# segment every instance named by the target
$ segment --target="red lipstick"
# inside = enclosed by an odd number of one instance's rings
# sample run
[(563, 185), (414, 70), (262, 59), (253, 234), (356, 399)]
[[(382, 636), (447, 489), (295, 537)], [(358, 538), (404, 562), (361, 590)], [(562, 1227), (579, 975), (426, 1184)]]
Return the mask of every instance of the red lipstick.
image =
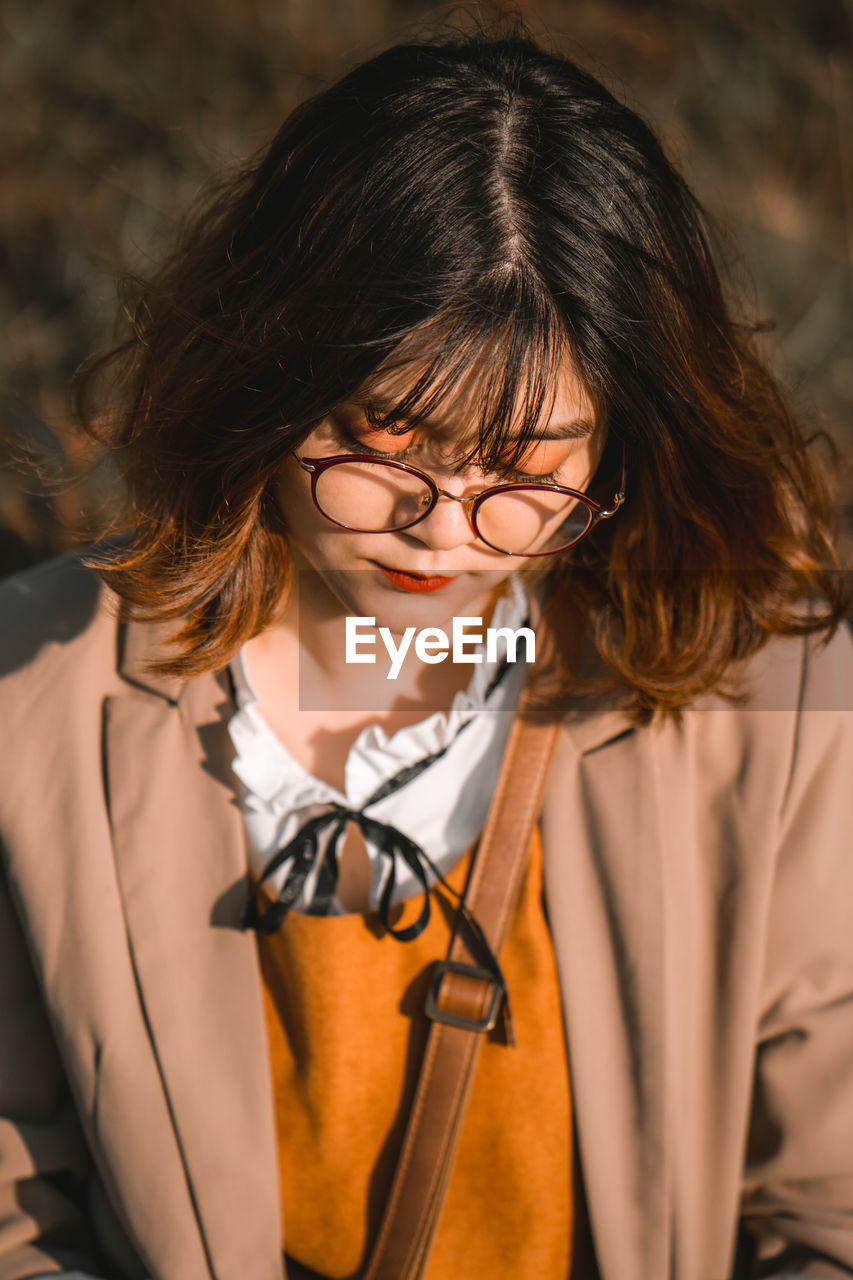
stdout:
[(412, 573), (385, 567), (380, 565), (380, 569), (386, 578), (396, 587), (402, 590), (419, 593), (435, 592), (455, 580), (454, 576)]

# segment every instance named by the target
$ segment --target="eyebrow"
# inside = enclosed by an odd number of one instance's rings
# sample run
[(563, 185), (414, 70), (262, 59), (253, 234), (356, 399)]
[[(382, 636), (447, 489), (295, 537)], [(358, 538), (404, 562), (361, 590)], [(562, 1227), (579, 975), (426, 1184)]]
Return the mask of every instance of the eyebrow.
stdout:
[[(550, 423), (540, 431), (536, 431), (530, 438), (531, 442), (536, 441), (550, 441), (585, 438), (594, 433), (595, 424), (587, 419), (579, 418), (563, 423)], [(428, 428), (437, 426), (434, 420), (417, 414), (396, 418), (394, 414), (395, 405), (372, 396), (351, 402), (363, 410), (370, 409), (380, 418), (387, 417), (393, 421), (407, 422), (413, 425)], [(506, 442), (511, 445), (516, 442), (516, 438), (511, 438)]]
[(532, 440), (555, 440), (584, 438), (594, 433), (595, 425), (586, 419), (576, 419), (567, 423), (555, 424), (550, 423), (543, 431), (534, 433)]

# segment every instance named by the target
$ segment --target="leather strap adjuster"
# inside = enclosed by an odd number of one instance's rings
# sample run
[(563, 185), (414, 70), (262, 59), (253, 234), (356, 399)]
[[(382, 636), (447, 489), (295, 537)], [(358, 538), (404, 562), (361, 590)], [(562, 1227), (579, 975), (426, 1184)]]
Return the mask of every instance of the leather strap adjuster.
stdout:
[[(468, 1031), (485, 1032), (491, 1031), (497, 1023), (505, 992), (491, 971), (484, 968), (448, 959), (437, 962), (425, 1003), (425, 1012), (431, 1020)], [(446, 973), (486, 983), (492, 988), (487, 1009), (482, 1017), (478, 1018), (455, 1012), (440, 1005), (440, 988)]]

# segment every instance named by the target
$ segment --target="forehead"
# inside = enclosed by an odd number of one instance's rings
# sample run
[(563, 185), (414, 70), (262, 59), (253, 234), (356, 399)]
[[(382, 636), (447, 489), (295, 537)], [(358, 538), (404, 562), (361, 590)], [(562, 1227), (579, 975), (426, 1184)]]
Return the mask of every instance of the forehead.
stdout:
[[(491, 399), (495, 374), (487, 370), (473, 371), (448, 383), (440, 378), (425, 380), (426, 367), (416, 362), (389, 370), (380, 370), (359, 389), (352, 401), (382, 417), (421, 427), (462, 447), (476, 446), (480, 442), (484, 417)], [(587, 428), (591, 434), (595, 427), (595, 411), (591, 399), (568, 360), (562, 360), (542, 390), (541, 402), (534, 415), (530, 414), (531, 387), (526, 383), (519, 387), (501, 428), (505, 441), (542, 434), (564, 427)]]

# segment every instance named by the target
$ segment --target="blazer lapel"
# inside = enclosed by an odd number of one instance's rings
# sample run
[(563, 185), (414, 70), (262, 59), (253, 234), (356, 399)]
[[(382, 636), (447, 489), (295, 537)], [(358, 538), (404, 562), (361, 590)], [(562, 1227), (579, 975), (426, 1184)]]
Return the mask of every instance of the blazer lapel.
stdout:
[(612, 712), (570, 724), (560, 734), (542, 819), (546, 903), (563, 997), (576, 1133), (593, 1240), (603, 1280), (640, 1280), (669, 1274), (664, 993), (665, 970), (662, 865), (657, 788), (650, 756), (638, 751), (636, 737), (623, 714)]
[(121, 672), (135, 688), (107, 700), (105, 718), (107, 787), (117, 869), (138, 987), (212, 1273), (220, 1280), (280, 1280), (283, 1274), (274, 1118), (255, 938), (239, 926), (245, 895), (245, 856), (241, 819), (230, 783), (230, 753), (225, 722), (231, 706), (226, 684), (209, 675), (184, 684), (149, 677), (143, 664), (156, 639), (153, 628), (131, 624), (127, 632)]

